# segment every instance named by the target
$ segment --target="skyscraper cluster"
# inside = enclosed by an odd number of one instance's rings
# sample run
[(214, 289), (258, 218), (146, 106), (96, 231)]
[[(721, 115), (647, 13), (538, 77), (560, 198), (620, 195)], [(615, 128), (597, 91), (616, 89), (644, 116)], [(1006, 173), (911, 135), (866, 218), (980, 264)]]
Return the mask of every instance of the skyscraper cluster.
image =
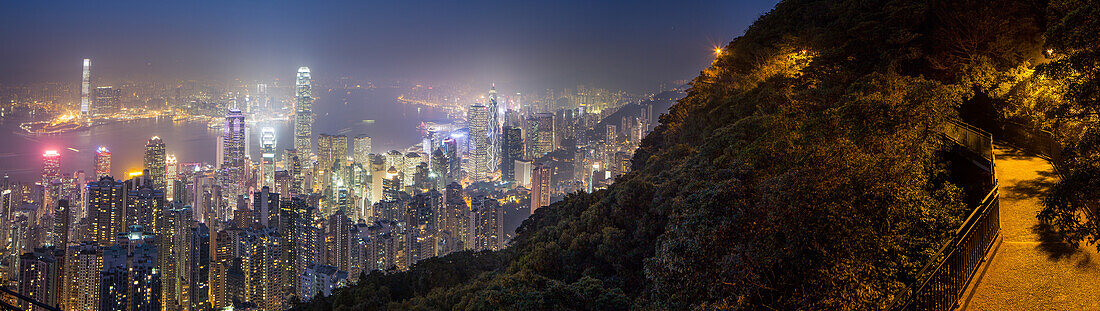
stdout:
[[(0, 281), (37, 300), (69, 310), (218, 310), (231, 307), (278, 310), (357, 281), (363, 273), (403, 271), (421, 260), (460, 251), (498, 250), (507, 246), (512, 231), (522, 219), (573, 191), (594, 191), (629, 171), (629, 159), (654, 118), (647, 108), (593, 114), (581, 106), (548, 112), (521, 106), (491, 87), (486, 103), (472, 103), (466, 112), (466, 128), (450, 132), (429, 131), (423, 142), (405, 150), (374, 151), (370, 135), (313, 134), (312, 77), (307, 66), (296, 71), (292, 148), (278, 150), (275, 128), (258, 123), (259, 159), (250, 158), (248, 150), (252, 109), (266, 110), (270, 104), (248, 104), (245, 110), (224, 108), (214, 161), (192, 163), (168, 153), (169, 143), (153, 135), (142, 149), (142, 170), (119, 175), (112, 168), (112, 153), (125, 152), (101, 146), (94, 150), (93, 174), (62, 172), (63, 154), (55, 150), (43, 152), (41, 178), (30, 184), (3, 184), (0, 200), (0, 239), (10, 242), (0, 253)], [(256, 99), (267, 98), (267, 86), (260, 84)]]

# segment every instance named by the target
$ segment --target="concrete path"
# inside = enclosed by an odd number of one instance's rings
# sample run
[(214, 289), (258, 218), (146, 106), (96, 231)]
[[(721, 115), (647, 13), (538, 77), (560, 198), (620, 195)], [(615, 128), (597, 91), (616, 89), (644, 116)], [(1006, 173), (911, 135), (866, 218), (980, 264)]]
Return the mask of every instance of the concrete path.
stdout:
[(986, 269), (978, 271), (975, 279), (976, 285), (972, 293), (961, 302), (963, 309), (972, 310), (1100, 310), (1100, 258), (1095, 247), (1087, 245), (1075, 250), (1062, 243), (1037, 221), (1036, 215), (1041, 209), (1041, 195), (1057, 178), (1051, 165), (1041, 158), (1023, 155), (1008, 149), (998, 148), (996, 166), (1000, 189), (1000, 212), (1003, 240)]

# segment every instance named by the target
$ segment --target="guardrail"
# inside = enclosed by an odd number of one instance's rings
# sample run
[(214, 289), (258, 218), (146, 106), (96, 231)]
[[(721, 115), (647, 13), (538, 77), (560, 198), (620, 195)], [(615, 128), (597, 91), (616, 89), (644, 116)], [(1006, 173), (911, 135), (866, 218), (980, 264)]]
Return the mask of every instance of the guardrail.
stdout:
[(24, 311), (25, 309), (13, 305), (10, 303), (20, 304), (27, 303), (31, 305), (33, 310), (62, 311), (59, 308), (45, 304), (34, 299), (23, 295), (4, 286), (0, 286), (0, 308), (7, 310), (13, 310)]
[(949, 310), (954, 309), (985, 257), (1000, 233), (999, 210), (999, 197), (994, 170), (994, 155), (991, 135), (985, 132), (961, 122), (953, 122), (944, 128), (943, 132), (946, 137), (964, 147), (986, 163), (975, 163), (984, 166), (993, 175), (991, 188), (978, 205), (971, 212), (963, 223), (950, 238), (918, 273), (916, 280), (899, 295), (890, 306), (890, 310)]

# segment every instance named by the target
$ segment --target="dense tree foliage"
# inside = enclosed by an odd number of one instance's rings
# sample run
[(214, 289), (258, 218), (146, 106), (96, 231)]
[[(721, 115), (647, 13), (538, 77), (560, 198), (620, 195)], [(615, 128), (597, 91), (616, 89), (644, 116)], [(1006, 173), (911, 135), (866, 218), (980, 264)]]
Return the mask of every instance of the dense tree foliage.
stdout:
[(1100, 4), (1096, 1), (1062, 0), (1052, 1), (1050, 13), (1052, 22), (1046, 34), (1048, 47), (1054, 61), (1039, 66), (1037, 72), (1059, 99), (1052, 106), (1048, 119), (1057, 125), (1057, 131), (1065, 146), (1057, 162), (1062, 177), (1047, 196), (1045, 209), (1039, 213), (1040, 219), (1050, 224), (1072, 246), (1077, 247), (1083, 240), (1095, 244), (1100, 236), (1100, 228), (1089, 221), (1100, 207), (1100, 51), (1100, 37), (1096, 34), (1100, 26)]
[(1048, 113), (1055, 109), (1032, 89), (1043, 86), (1031, 74), (1034, 64), (1041, 64), (1047, 7), (1044, 1), (882, 1), (790, 0), (781, 2), (729, 45), (693, 82), (687, 96), (672, 107), (634, 155), (632, 171), (607, 189), (590, 194), (577, 193), (538, 211), (522, 224), (509, 248), (500, 252), (460, 253), (418, 263), (409, 272), (369, 275), (359, 284), (298, 307), (303, 310), (337, 309), (588, 310), (650, 309), (882, 309), (904, 287), (965, 216), (964, 194), (951, 177), (938, 129), (972, 107), (992, 106), (1000, 117)]

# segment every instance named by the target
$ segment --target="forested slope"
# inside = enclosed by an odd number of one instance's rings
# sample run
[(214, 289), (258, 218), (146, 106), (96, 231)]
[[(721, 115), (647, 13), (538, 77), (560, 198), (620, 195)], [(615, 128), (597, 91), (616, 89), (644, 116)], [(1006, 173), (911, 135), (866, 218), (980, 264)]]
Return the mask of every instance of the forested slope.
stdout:
[(417, 309), (506, 310), (745, 309), (881, 309), (901, 290), (965, 216), (964, 195), (947, 174), (943, 143), (935, 131), (944, 123), (959, 117), (959, 111), (991, 105), (1006, 112), (1020, 73), (1045, 60), (1043, 34), (1050, 18), (1046, 1), (882, 1), (784, 0), (726, 46), (713, 64), (694, 79), (688, 94), (660, 118), (661, 124), (647, 137), (633, 159), (633, 170), (607, 189), (590, 194), (576, 194), (537, 212), (519, 228), (510, 248), (499, 252), (461, 253), (423, 261), (407, 272), (384, 275), (375, 272), (357, 285), (297, 307), (302, 310)]

